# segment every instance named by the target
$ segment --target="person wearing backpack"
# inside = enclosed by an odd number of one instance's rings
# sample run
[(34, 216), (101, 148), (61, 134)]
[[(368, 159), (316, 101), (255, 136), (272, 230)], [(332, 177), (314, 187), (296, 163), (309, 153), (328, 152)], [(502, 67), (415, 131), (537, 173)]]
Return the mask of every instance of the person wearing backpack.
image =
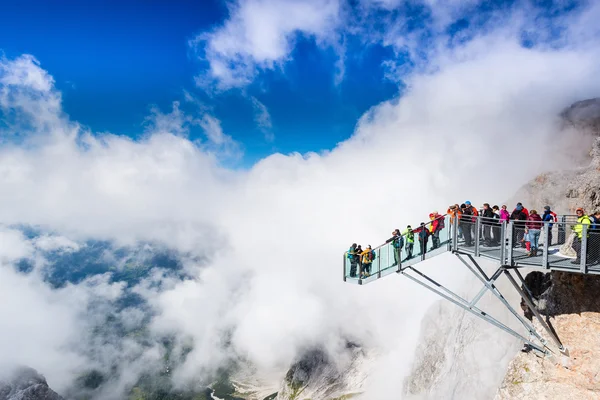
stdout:
[(370, 245), (368, 245), (361, 255), (362, 260), (363, 272), (363, 278), (369, 277), (370, 275), (372, 262), (374, 261), (375, 257), (375, 252), (372, 250)]
[(420, 247), (421, 255), (427, 254), (426, 253), (427, 249), (428, 239), (430, 235), (430, 232), (427, 228), (423, 222), (422, 221), (419, 228), (415, 229), (413, 232), (417, 234), (418, 236)]
[(352, 278), (356, 278), (357, 274), (357, 268), (359, 260), (359, 253), (357, 253), (357, 244), (353, 243), (349, 249), (347, 253), (347, 257), (350, 262), (350, 275), (348, 275)]
[(405, 250), (407, 254), (405, 261), (406, 260), (411, 259), (413, 255), (414, 241), (414, 232), (409, 224), (408, 226), (407, 224), (407, 229), (401, 235), (406, 236), (406, 241)]
[(399, 230), (400, 229), (395, 229), (392, 233), (393, 237), (389, 239), (385, 242), (387, 243), (392, 242), (392, 246), (394, 251), (394, 262), (393, 266), (399, 265), (397, 264), (401, 262), (401, 251), (404, 244), (404, 239)]

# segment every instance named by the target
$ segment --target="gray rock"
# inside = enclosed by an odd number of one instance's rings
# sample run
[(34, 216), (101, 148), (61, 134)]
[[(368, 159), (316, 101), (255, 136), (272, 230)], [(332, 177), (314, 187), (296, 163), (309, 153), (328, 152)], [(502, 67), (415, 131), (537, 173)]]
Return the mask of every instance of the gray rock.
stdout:
[(600, 98), (594, 98), (576, 102), (562, 112), (561, 116), (566, 124), (571, 126), (579, 130), (584, 130), (597, 135), (600, 135)]
[(62, 400), (64, 399), (51, 389), (49, 387), (44, 377), (33, 369), (26, 367), (20, 367), (11, 372), (7, 376), (0, 379), (0, 400)]

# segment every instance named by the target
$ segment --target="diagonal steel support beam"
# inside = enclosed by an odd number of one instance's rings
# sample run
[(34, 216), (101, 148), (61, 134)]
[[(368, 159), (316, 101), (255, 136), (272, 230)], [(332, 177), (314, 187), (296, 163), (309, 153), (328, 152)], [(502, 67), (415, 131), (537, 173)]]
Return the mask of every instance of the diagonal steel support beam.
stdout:
[[(488, 289), (494, 296), (500, 300), (503, 304), (524, 327), (528, 332), (536, 337), (545, 347), (546, 341), (537, 331), (533, 325), (529, 323), (529, 321), (517, 312), (510, 304), (494, 284), (494, 282), (501, 274), (503, 269), (502, 267), (498, 268), (492, 276), (493, 280), (489, 279), (483, 270), (471, 255), (467, 256), (476, 269), (471, 266), (460, 254), (456, 254), (460, 260), (471, 272), (474, 275), (484, 284), (484, 288)], [(483, 296), (483, 293), (479, 293)]]
[[(473, 306), (477, 303), (489, 289), (491, 288), (486, 285), (484, 285), (484, 286), (476, 296), (471, 300), (470, 305)], [(501, 274), (501, 269), (499, 268), (489, 280), (488, 282), (492, 285)]]
[[(463, 309), (468, 312), (489, 323), (499, 328), (527, 344), (532, 348), (544, 354), (548, 354), (548, 351), (518, 333), (509, 327), (492, 317), (478, 308), (469, 306), (467, 301), (461, 297), (450, 291), (453, 294), (452, 297), (409, 274), (408, 275), (408, 270), (414, 271), (421, 276), (426, 278), (429, 282), (436, 282), (430, 279), (429, 279), (423, 274), (412, 267), (409, 267), (402, 270), (402, 274), (413, 281)], [(449, 290), (438, 284), (436, 285), (444, 289), (448, 292)], [(458, 297), (461, 301), (456, 300), (454, 297)]]
[[(555, 343), (559, 350), (564, 353), (565, 349), (563, 345), (553, 331), (542, 317), (541, 315), (533, 303), (533, 301), (525, 291), (521, 289), (508, 270), (505, 270), (504, 272), (508, 279), (518, 292), (536, 317), (539, 322), (549, 335)], [(531, 294), (521, 274), (516, 270), (517, 275), (521, 281), (522, 284), (529, 294)]]

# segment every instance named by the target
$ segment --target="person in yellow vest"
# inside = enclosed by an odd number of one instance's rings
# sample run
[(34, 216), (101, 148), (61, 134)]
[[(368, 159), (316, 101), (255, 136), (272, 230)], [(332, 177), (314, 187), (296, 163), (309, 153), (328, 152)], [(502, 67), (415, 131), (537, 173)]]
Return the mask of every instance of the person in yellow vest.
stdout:
[[(577, 256), (576, 260), (572, 261), (573, 264), (580, 264), (582, 255), (581, 255), (583, 235), (583, 226), (586, 225), (587, 227), (587, 231), (586, 238), (589, 238), (589, 233), (592, 223), (591, 218), (585, 214), (583, 208), (577, 208), (576, 213), (578, 218), (577, 223), (572, 226), (572, 230), (576, 235), (573, 242), (573, 248), (576, 252)], [(587, 262), (587, 255), (590, 251), (586, 251), (586, 264)]]

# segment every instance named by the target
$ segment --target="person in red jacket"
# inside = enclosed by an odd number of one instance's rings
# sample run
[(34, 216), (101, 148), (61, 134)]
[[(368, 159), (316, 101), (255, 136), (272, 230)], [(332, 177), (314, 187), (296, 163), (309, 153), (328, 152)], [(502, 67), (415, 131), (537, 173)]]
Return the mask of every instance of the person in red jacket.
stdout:
[(445, 217), (441, 215), (436, 211), (435, 211), (429, 215), (431, 221), (431, 233), (433, 245), (432, 250), (440, 247), (440, 234), (441, 230), (445, 228)]
[(528, 228), (530, 237), (531, 245), (531, 250), (527, 255), (533, 257), (537, 256), (537, 253), (539, 245), (539, 238), (541, 233), (541, 229), (543, 225), (542, 219), (535, 209), (531, 211), (526, 221), (526, 227)]
[(528, 210), (523, 206), (521, 202), (517, 203), (517, 208), (519, 208), (520, 207), (522, 212), (527, 216), (525, 217), (529, 217), (529, 213), (530, 214)]

